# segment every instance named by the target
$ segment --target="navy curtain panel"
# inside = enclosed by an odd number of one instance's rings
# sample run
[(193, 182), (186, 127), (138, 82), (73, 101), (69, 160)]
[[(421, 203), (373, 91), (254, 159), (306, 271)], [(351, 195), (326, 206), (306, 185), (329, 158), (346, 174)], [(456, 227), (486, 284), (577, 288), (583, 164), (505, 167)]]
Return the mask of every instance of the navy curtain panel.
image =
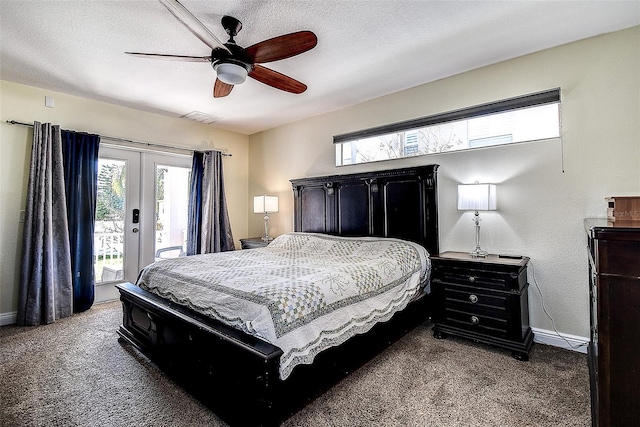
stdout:
[(187, 236), (186, 255), (192, 255), (199, 254), (201, 250), (201, 235), (200, 231), (202, 222), (202, 185), (204, 166), (203, 160), (205, 154), (201, 152), (194, 152), (192, 162), (192, 167), (190, 181), (190, 188), (188, 210), (188, 219)]
[(100, 137), (95, 135), (62, 130), (62, 146), (64, 165), (64, 177), (70, 247), (73, 287), (73, 311), (77, 313), (89, 309), (94, 301), (94, 286), (95, 282), (93, 260), (94, 232), (97, 192), (98, 156)]

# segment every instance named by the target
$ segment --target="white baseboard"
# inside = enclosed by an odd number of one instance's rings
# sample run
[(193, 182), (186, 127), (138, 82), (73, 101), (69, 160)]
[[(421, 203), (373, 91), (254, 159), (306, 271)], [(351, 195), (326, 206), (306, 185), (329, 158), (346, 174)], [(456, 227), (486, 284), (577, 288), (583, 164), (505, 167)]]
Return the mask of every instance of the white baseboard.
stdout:
[(532, 328), (532, 332), (534, 333), (534, 342), (540, 343), (583, 353), (587, 354), (587, 345), (591, 342), (589, 338), (567, 334), (560, 334), (553, 331), (545, 330), (536, 328)]
[(0, 313), (0, 326), (15, 324), (17, 320), (17, 312), (11, 312), (7, 313)]

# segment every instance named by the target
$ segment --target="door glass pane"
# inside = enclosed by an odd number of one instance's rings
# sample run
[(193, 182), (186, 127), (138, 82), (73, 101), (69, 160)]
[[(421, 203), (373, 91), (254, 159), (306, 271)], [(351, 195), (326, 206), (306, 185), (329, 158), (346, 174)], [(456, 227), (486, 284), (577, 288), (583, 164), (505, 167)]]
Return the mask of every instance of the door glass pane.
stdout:
[(115, 281), (122, 281), (124, 277), (123, 259), (124, 255), (124, 223), (126, 211), (126, 161), (113, 159), (99, 158), (98, 163), (98, 183), (94, 240), (94, 267), (96, 283)]
[(188, 207), (190, 168), (156, 164), (156, 191), (155, 214), (155, 259), (172, 258), (184, 255), (186, 248), (186, 238)]

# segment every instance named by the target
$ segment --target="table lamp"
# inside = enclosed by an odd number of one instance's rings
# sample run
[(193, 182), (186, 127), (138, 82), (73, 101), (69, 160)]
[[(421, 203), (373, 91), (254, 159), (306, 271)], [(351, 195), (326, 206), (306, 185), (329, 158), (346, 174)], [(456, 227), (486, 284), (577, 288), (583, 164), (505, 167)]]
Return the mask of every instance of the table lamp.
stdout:
[(480, 223), (479, 211), (491, 211), (496, 210), (496, 184), (482, 184), (477, 182), (473, 184), (458, 184), (457, 195), (458, 211), (476, 211), (473, 219), (476, 229), (476, 248), (469, 253), (473, 257), (486, 257), (488, 253), (480, 247)]
[(262, 240), (266, 241), (270, 241), (274, 238), (268, 236), (268, 231), (269, 213), (273, 213), (278, 212), (278, 197), (265, 194), (260, 196), (254, 196), (254, 204), (253, 213), (264, 213), (264, 220), (265, 234)]

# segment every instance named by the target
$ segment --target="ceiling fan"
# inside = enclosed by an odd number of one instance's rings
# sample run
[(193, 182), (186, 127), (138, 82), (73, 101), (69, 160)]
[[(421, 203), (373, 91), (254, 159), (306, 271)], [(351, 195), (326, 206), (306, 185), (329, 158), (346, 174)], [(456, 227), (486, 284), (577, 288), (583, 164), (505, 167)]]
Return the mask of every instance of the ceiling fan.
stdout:
[(285, 59), (306, 52), (317, 45), (317, 37), (312, 31), (301, 31), (269, 39), (245, 48), (236, 44), (234, 38), (243, 26), (239, 20), (230, 16), (224, 16), (221, 22), (223, 27), (229, 36), (227, 43), (223, 43), (188, 10), (178, 0), (158, 0), (197, 37), (212, 49), (211, 56), (192, 56), (129, 52), (124, 53), (140, 57), (191, 62), (210, 62), (217, 74), (213, 92), (215, 98), (228, 96), (235, 85), (243, 83), (248, 76), (265, 84), (281, 90), (296, 94), (300, 94), (307, 89), (306, 85), (290, 77), (258, 64)]

